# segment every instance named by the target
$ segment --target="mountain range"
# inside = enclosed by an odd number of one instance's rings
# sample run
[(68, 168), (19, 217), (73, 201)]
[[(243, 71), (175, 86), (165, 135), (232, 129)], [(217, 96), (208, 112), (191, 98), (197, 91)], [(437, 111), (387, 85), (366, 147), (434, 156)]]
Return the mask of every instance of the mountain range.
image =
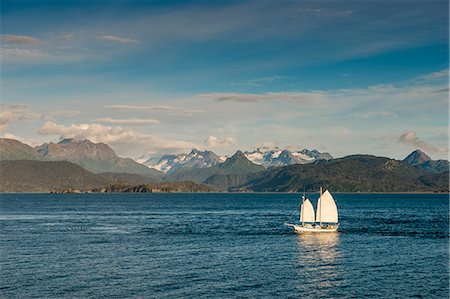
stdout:
[(0, 141), (0, 161), (9, 160), (19, 160), (54, 161), (68, 161), (76, 164), (93, 173), (103, 173), (107, 172), (140, 174), (154, 178), (158, 178), (162, 177), (163, 173), (138, 163), (132, 159), (118, 157), (112, 148), (103, 143), (94, 143), (88, 140), (65, 139), (57, 143), (49, 142), (33, 148), (16, 140), (3, 138)]
[(206, 181), (213, 176), (219, 176), (236, 175), (244, 177), (249, 174), (266, 170), (263, 166), (255, 164), (246, 158), (246, 157), (241, 151), (237, 151), (232, 157), (228, 158), (225, 162), (206, 168), (181, 168), (165, 175), (164, 180), (169, 181), (176, 181), (191, 180), (197, 183), (207, 183)]
[(311, 163), (317, 160), (329, 160), (334, 158), (328, 153), (321, 153), (315, 149), (311, 151), (307, 149), (303, 149), (302, 151), (290, 151), (286, 149), (283, 150), (277, 147), (273, 148), (258, 148), (252, 152), (245, 152), (244, 155), (251, 161), (256, 164), (262, 165), (267, 168), (274, 167), (291, 165), (296, 164), (306, 164)]
[[(317, 160), (329, 160), (333, 158), (329, 153), (322, 153), (316, 150), (303, 149), (302, 151), (295, 151), (283, 150), (277, 147), (273, 148), (258, 148), (254, 151), (250, 152), (249, 151), (243, 152), (243, 155), (254, 164), (261, 165), (266, 168), (291, 165), (296, 164), (304, 164), (311, 163)], [(224, 156), (219, 156), (211, 151), (201, 151), (194, 149), (188, 154), (184, 153), (176, 155), (165, 155), (158, 159), (151, 158), (142, 163), (149, 167), (165, 173), (170, 174), (181, 168), (210, 168), (226, 161), (228, 157)]]
[[(93, 143), (88, 140), (79, 141), (67, 138), (57, 143), (47, 143), (33, 148), (16, 140), (2, 138), (0, 142), (0, 169), (2, 177), (0, 191), (41, 191), (50, 188), (72, 188), (85, 190), (98, 188), (113, 191), (124, 190), (148, 190), (134, 186), (153, 184), (166, 184), (170, 190), (212, 190), (201, 186), (207, 185), (218, 191), (232, 191), (291, 192), (315, 190), (321, 186), (341, 192), (433, 192), (449, 191), (449, 162), (445, 160), (434, 161), (427, 155), (419, 150), (413, 152), (401, 161), (388, 158), (368, 155), (355, 155), (334, 159), (329, 154), (306, 150), (295, 152), (278, 149), (258, 149), (252, 152), (237, 151), (233, 156), (226, 158), (217, 155), (210, 151), (201, 151), (194, 149), (188, 154), (163, 156), (157, 163), (162, 171), (142, 165), (131, 159), (118, 157), (110, 147), (103, 143)], [(193, 185), (185, 183), (191, 180)], [(57, 161), (65, 162), (58, 165)]]

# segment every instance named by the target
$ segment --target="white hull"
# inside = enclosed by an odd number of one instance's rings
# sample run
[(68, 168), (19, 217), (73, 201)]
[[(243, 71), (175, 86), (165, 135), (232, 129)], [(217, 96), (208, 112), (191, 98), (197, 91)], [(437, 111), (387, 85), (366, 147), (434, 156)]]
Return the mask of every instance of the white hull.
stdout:
[(286, 223), (285, 224), (285, 225), (293, 228), (295, 233), (308, 232), (320, 232), (318, 233), (327, 232), (336, 232), (338, 229), (338, 225), (323, 227), (308, 225), (303, 226), (301, 225), (297, 225)]

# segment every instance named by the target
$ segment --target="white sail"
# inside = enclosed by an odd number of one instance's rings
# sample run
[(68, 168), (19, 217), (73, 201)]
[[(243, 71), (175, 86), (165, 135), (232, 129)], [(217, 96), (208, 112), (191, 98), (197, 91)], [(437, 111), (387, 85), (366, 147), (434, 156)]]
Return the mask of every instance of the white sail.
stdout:
[(309, 199), (307, 199), (302, 203), (301, 207), (300, 218), (300, 222), (313, 223), (315, 222), (315, 218), (313, 205), (312, 204)]
[(320, 197), (318, 201), (317, 208), (317, 214), (316, 221), (319, 222), (334, 223), (338, 223), (338, 212), (336, 204), (332, 196), (327, 189)]

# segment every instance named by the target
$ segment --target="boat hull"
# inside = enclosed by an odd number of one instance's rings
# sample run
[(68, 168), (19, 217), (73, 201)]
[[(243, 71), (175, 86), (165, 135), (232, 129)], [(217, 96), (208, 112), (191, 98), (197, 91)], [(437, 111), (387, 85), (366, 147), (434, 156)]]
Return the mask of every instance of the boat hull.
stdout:
[(285, 225), (293, 228), (294, 232), (299, 233), (304, 233), (306, 232), (317, 233), (336, 232), (338, 229), (338, 225), (334, 226), (325, 227), (307, 226), (298, 225), (292, 224), (288, 224), (286, 223)]

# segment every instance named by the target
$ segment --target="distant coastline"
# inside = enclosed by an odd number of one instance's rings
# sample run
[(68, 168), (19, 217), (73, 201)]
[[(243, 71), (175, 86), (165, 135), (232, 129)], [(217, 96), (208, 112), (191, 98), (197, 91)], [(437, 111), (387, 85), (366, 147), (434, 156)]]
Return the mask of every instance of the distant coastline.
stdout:
[[(302, 192), (286, 192), (282, 191), (278, 192), (240, 192), (218, 191), (214, 191), (206, 192), (208, 191), (190, 192), (167, 191), (161, 192), (29, 192), (23, 191), (25, 192), (0, 192), (0, 196), (3, 194), (41, 194), (58, 195), (63, 194), (74, 195), (93, 194), (91, 195), (106, 194), (104, 195), (113, 194), (124, 194), (128, 193), (137, 194), (198, 194), (287, 194), (297, 194), (301, 196)], [(337, 191), (332, 193), (337, 194), (362, 194), (360, 195), (369, 194), (367, 195), (374, 194), (426, 194), (446, 194), (450, 195), (450, 191), (440, 192), (377, 192), (341, 192)], [(318, 192), (306, 192), (309, 194), (318, 194)]]
[[(200, 151), (193, 149), (189, 155), (180, 155), (179, 159), (185, 161), (190, 158), (189, 163), (176, 164), (174, 159), (170, 170), (162, 172), (139, 163), (129, 158), (119, 158), (107, 144), (66, 139), (57, 144), (46, 144), (33, 148), (17, 140), (0, 138), (0, 192), (82, 193), (87, 192), (105, 193), (120, 192), (140, 193), (183, 192), (226, 192), (237, 193), (256, 192), (267, 193), (315, 191), (322, 187), (329, 189), (336, 193), (407, 193), (416, 194), (449, 193), (449, 162), (445, 160), (433, 160), (420, 150), (415, 150), (404, 159), (400, 160), (364, 154), (352, 155), (335, 159), (328, 155), (323, 155), (316, 151), (317, 159), (312, 157), (308, 162), (292, 159), (293, 153), (276, 149), (277, 159), (284, 156), (286, 164), (271, 167), (251, 162), (255, 153), (247, 154), (239, 150), (232, 156), (223, 161), (210, 151)], [(294, 153), (306, 157), (307, 151)], [(49, 155), (54, 148), (58, 149), (55, 154)], [(275, 152), (269, 151), (271, 159)], [(208, 164), (207, 159), (215, 161)]]

